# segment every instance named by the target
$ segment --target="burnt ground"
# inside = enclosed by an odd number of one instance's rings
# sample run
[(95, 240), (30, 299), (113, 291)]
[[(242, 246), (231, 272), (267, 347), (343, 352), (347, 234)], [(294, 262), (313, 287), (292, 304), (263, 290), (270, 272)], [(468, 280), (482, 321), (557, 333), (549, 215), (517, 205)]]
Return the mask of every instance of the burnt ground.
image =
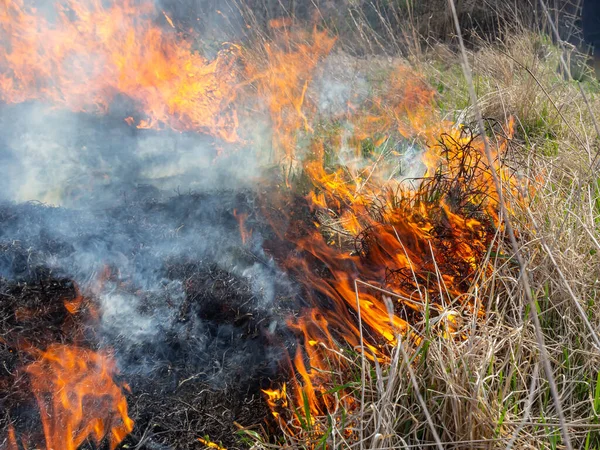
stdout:
[[(262, 237), (269, 229), (250, 213), (245, 226), (254, 231), (250, 243), (240, 242), (239, 223), (232, 211), (250, 211), (252, 193), (219, 193), (178, 195), (164, 201), (139, 200), (91, 215), (35, 204), (5, 204), (0, 210), (0, 406), (0, 439), (4, 439), (10, 422), (20, 436), (33, 436), (33, 442), (43, 443), (39, 413), (23, 368), (35, 358), (27, 348), (43, 349), (54, 343), (74, 344), (94, 349), (111, 348), (120, 370), (119, 379), (129, 384), (129, 414), (136, 426), (121, 448), (156, 449), (203, 449), (197, 438), (205, 436), (229, 449), (247, 448), (236, 433), (240, 427), (269, 427), (269, 413), (260, 390), (286, 377), (283, 360), (296, 343), (282, 322), (297, 300), (294, 286), (260, 250)], [(64, 302), (75, 298), (79, 292), (94, 292), (74, 315), (67, 311)], [(206, 234), (210, 224), (222, 230), (217, 234)], [(171, 231), (188, 227), (187, 233), (178, 234)], [(81, 448), (94, 448), (90, 442)]]
[[(188, 363), (190, 349), (182, 348), (182, 343), (173, 338), (164, 344), (173, 349), (173, 354), (164, 356), (161, 360), (149, 351), (145, 356), (154, 360), (157, 366), (152, 374), (122, 375), (132, 389), (127, 396), (130, 416), (136, 423), (135, 430), (125, 443), (141, 449), (202, 448), (195, 439), (205, 435), (229, 448), (238, 448), (239, 441), (235, 438), (236, 422), (246, 426), (263, 425), (268, 417), (268, 410), (257, 387), (262, 384), (266, 387), (274, 374), (268, 368), (250, 382), (228, 384), (218, 387), (206, 380), (196, 366)], [(0, 408), (5, 412), (0, 418), (0, 429), (5, 430), (10, 420), (18, 431), (34, 434), (41, 429), (37, 409), (22, 368), (34, 358), (18, 348), (25, 339), (39, 349), (56, 342), (84, 344), (93, 348), (98, 345), (87, 325), (76, 323), (77, 318), (70, 315), (64, 307), (64, 300), (75, 297), (74, 284), (67, 280), (40, 279), (36, 282), (13, 284), (4, 282), (0, 284), (2, 324), (2, 336), (8, 337), (0, 346), (1, 373), (0, 378)], [(239, 340), (248, 345), (258, 345), (262, 338), (254, 320), (248, 319), (248, 323), (240, 327)], [(217, 296), (207, 299), (204, 293), (192, 300), (191, 309), (198, 309), (202, 300), (215, 301)], [(223, 324), (237, 319), (232, 315), (218, 319)], [(82, 332), (88, 336), (82, 340)]]
[[(28, 348), (43, 350), (53, 343), (74, 344), (93, 349), (111, 349), (122, 380), (129, 385), (128, 406), (136, 427), (123, 445), (140, 449), (202, 449), (197, 438), (206, 436), (230, 449), (245, 447), (236, 434), (239, 426), (268, 426), (269, 414), (260, 391), (286, 376), (284, 358), (297, 345), (284, 323), (290, 311), (295, 311), (300, 291), (263, 250), (263, 242), (273, 231), (259, 215), (253, 153), (248, 152), (226, 153), (214, 161), (223, 146), (205, 135), (134, 129), (122, 120), (137, 110), (123, 98), (106, 117), (62, 111), (49, 111), (40, 104), (4, 105), (0, 108), (0, 449), (11, 423), (20, 437), (32, 435), (37, 446), (42, 444), (40, 419), (24, 368), (35, 359)], [(76, 296), (79, 290), (89, 301), (88, 307), (71, 316), (63, 302)], [(64, 207), (52, 207), (36, 202), (21, 202), (25, 198), (62, 199)], [(241, 239), (240, 222), (246, 231), (246, 242)]]

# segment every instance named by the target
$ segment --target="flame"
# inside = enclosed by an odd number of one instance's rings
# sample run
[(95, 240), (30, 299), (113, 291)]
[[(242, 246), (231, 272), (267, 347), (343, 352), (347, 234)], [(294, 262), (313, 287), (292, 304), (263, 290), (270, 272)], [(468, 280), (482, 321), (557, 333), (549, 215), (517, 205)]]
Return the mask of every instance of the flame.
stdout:
[(207, 439), (201, 438), (197, 438), (197, 440), (201, 443), (207, 448), (209, 448), (219, 450), (228, 450), (218, 444), (211, 441)]
[(168, 126), (178, 130), (201, 130), (231, 142), (237, 140), (236, 129), (237, 119), (235, 111), (228, 109), (233, 83), (232, 59), (228, 50), (221, 51), (213, 60), (209, 60), (193, 49), (192, 42), (184, 40), (173, 30), (167, 32), (152, 23), (157, 13), (152, 2), (142, 3), (132, 0), (111, 3), (106, 7), (98, 0), (88, 2), (66, 1), (54, 5), (55, 19), (51, 21), (34, 7), (26, 5), (23, 0), (2, 0), (0, 11), (0, 38), (4, 44), (4, 51), (0, 52), (0, 100), (7, 103), (19, 103), (31, 100), (40, 100), (76, 111), (107, 113), (120, 96), (130, 99), (143, 114), (136, 122), (139, 128), (157, 128)]
[(275, 153), (275, 160), (284, 163), (296, 161), (296, 143), (301, 132), (312, 132), (313, 128), (308, 113), (315, 110), (314, 106), (307, 101), (306, 94), (318, 64), (332, 50), (335, 40), (324, 32), (313, 30), (313, 32), (298, 31), (294, 33), (283, 31), (275, 41), (264, 44), (264, 57), (248, 52), (245, 56), (247, 83), (255, 86), (258, 102), (266, 105), (272, 126), (272, 147)]
[[(400, 333), (419, 343), (426, 307), (439, 317), (441, 338), (460, 337), (462, 315), (483, 316), (485, 312), (467, 296), (475, 282), (482, 283), (492, 269), (483, 262), (498, 227), (497, 195), (489, 173), (494, 169), (510, 191), (513, 181), (510, 173), (498, 163), (490, 165), (485, 160), (482, 140), (467, 128), (442, 120), (435, 106), (435, 93), (413, 69), (397, 63), (367, 100), (348, 104), (346, 110), (333, 118), (340, 126), (325, 134), (318, 128), (322, 118), (311, 88), (323, 60), (331, 54), (337, 39), (318, 29), (294, 31), (292, 20), (271, 20), (273, 39), (256, 50), (229, 44), (211, 60), (200, 54), (165, 12), (156, 11), (152, 3), (94, 1), (85, 5), (69, 0), (55, 6), (55, 19), (49, 20), (21, 0), (1, 0), (0, 36), (6, 44), (0, 55), (0, 101), (11, 103), (39, 100), (71, 110), (107, 114), (118, 99), (127, 98), (134, 104), (135, 114), (128, 112), (121, 120), (138, 128), (170, 128), (208, 133), (229, 143), (251, 143), (257, 117), (270, 124), (270, 159), (286, 168), (283, 185), (269, 190), (264, 201), (279, 207), (263, 209), (284, 249), (293, 244), (294, 254), (277, 255), (277, 249), (270, 249), (280, 263), (304, 288), (306, 306), (298, 316), (288, 318), (288, 326), (296, 333), (298, 344), (289, 361), (291, 375), (289, 383), (263, 390), (274, 417), (289, 432), (287, 411), (302, 405), (306, 422), (342, 407), (350, 411), (359, 403), (347, 388), (332, 394), (334, 374), (350, 370), (353, 363), (345, 348), (373, 361), (385, 362)], [(112, 381), (114, 366), (106, 354), (74, 348), (52, 347), (29, 370), (43, 414), (48, 449), (65, 438), (75, 447), (90, 434), (98, 439), (110, 432), (113, 448), (132, 427), (120, 389)], [(422, 150), (422, 171), (409, 180), (399, 167), (406, 150), (394, 144)], [(108, 404), (102, 417), (84, 415), (85, 396)], [(495, 142), (494, 155), (499, 161), (513, 135), (511, 122)], [(250, 238), (245, 213), (234, 212), (244, 244)], [(99, 396), (87, 391), (80, 381), (89, 379), (106, 390)], [(302, 172), (308, 188), (294, 186), (293, 172)], [(151, 19), (162, 16), (169, 27), (159, 28)], [(64, 303), (71, 313), (79, 310), (78, 302)], [(112, 428), (114, 415), (120, 415), (121, 424)], [(305, 205), (306, 214), (294, 214)], [(292, 194), (304, 188), (303, 197)]]
[(69, 314), (74, 315), (79, 312), (83, 302), (84, 302), (84, 298), (80, 295), (77, 295), (75, 298), (71, 299), (66, 299), (63, 303)]
[[(493, 270), (483, 262), (500, 223), (497, 210), (498, 200), (490, 171), (495, 169), (510, 191), (513, 180), (508, 170), (496, 164), (489, 168), (484, 155), (483, 141), (465, 126), (456, 126), (440, 119), (435, 109), (433, 92), (414, 72), (400, 66), (391, 75), (387, 89), (365, 107), (351, 109), (344, 119), (352, 125), (352, 135), (322, 137), (313, 132), (311, 157), (304, 162), (303, 169), (311, 188), (306, 196), (307, 205), (317, 221), (296, 218), (291, 204), (299, 200), (282, 196), (280, 208), (283, 219), (267, 211), (282, 241), (293, 242), (299, 250), (295, 257), (283, 261), (284, 266), (305, 286), (305, 297), (310, 306), (288, 321), (288, 326), (297, 332), (299, 343), (291, 364), (293, 368), (292, 389), (265, 391), (274, 416), (280, 421), (282, 398), (285, 394), (292, 409), (305, 405), (311, 417), (327, 415), (341, 406), (347, 410), (355, 408), (358, 401), (348, 392), (340, 398), (332, 394), (334, 374), (351, 370), (351, 358), (340, 357), (339, 349), (347, 347), (372, 360), (387, 362), (390, 346), (396, 345), (398, 335), (405, 335), (418, 345), (427, 306), (436, 317), (436, 329), (442, 338), (460, 338), (463, 315), (483, 316), (485, 312), (466, 295)], [(389, 140), (413, 142), (425, 150), (421, 159), (424, 165), (418, 181), (393, 176), (396, 151), (366, 159), (360, 155), (360, 145), (371, 136), (379, 136), (375, 145), (381, 146)], [(328, 165), (326, 151), (335, 152), (345, 140), (347, 146), (356, 148), (357, 159), (342, 165)], [(512, 134), (512, 121), (498, 138), (494, 152), (497, 159), (503, 154)], [(293, 416), (284, 428), (293, 434), (288, 424), (299, 425)], [(311, 134), (311, 123), (305, 129)]]
[(269, 405), (275, 418), (278, 418), (280, 414), (279, 411), (280, 410), (288, 407), (287, 392), (287, 387), (286, 383), (283, 383), (281, 389), (265, 389), (261, 391), (266, 395), (268, 405)]
[(32, 389), (39, 405), (47, 449), (55, 449), (76, 450), (86, 439), (93, 438), (98, 445), (106, 437), (112, 450), (133, 430), (133, 421), (128, 417), (126, 400), (121, 389), (113, 379), (116, 370), (114, 362), (108, 354), (74, 346), (54, 344), (41, 354), (39, 360), (29, 365), (26, 370), (30, 377)]
[(244, 245), (252, 235), (252, 230), (246, 228), (246, 221), (248, 217), (248, 213), (239, 213), (234, 208), (233, 214), (238, 222), (240, 231), (240, 236)]
[(8, 450), (19, 450), (19, 447), (17, 441), (16, 434), (14, 428), (12, 424), (8, 425), (7, 447)]

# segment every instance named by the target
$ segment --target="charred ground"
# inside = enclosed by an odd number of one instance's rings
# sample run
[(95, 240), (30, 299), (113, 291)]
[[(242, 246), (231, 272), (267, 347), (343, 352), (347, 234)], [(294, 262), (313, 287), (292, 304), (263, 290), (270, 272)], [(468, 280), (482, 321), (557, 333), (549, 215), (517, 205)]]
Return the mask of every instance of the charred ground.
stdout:
[[(280, 364), (289, 347), (295, 345), (293, 337), (283, 326), (284, 308), (293, 306), (296, 294), (293, 287), (265, 256), (240, 243), (239, 224), (231, 211), (243, 211), (254, 197), (252, 193), (217, 192), (208, 194), (178, 195), (165, 202), (130, 202), (126, 206), (100, 212), (113, 234), (89, 233), (81, 212), (33, 204), (21, 205), (3, 205), (0, 214), (3, 232), (2, 253), (0, 348), (2, 355), (2, 429), (11, 422), (20, 435), (34, 435), (41, 430), (36, 406), (22, 368), (35, 359), (29, 349), (43, 349), (54, 343), (74, 344), (94, 349), (101, 347), (112, 348), (122, 375), (131, 388), (128, 401), (136, 429), (126, 442), (139, 448), (196, 448), (198, 437), (206, 436), (231, 448), (236, 448), (236, 422), (245, 426), (263, 424), (269, 412), (259, 391), (283, 375)], [(226, 239), (202, 245), (202, 251), (166, 256), (150, 244), (159, 240), (168, 247), (176, 246), (177, 236), (168, 233), (164, 226), (166, 215), (183, 227), (190, 226), (202, 241), (208, 223), (232, 232)], [(83, 255), (82, 248), (96, 252), (100, 248), (116, 257), (111, 264), (85, 274), (74, 261)], [(99, 307), (106, 314), (113, 301), (136, 298), (133, 308), (118, 321), (97, 316)], [(116, 248), (117, 223), (133, 228), (127, 239), (135, 239), (135, 246)], [(75, 312), (67, 310), (67, 305), (82, 294), (85, 300)], [(83, 283), (86, 277), (95, 285), (96, 299)], [(256, 239), (261, 230), (258, 221), (249, 221)], [(215, 256), (229, 253), (231, 266)], [(158, 266), (148, 264), (155, 257), (165, 257)], [(131, 269), (124, 261), (144, 260)], [(60, 228), (69, 232), (63, 236), (52, 232)]]

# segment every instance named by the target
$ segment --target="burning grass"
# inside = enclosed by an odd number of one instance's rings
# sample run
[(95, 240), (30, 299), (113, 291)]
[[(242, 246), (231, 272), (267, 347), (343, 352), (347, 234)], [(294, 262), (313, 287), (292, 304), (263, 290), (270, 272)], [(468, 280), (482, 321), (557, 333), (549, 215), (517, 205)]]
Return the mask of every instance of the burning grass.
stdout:
[[(599, 374), (596, 308), (598, 189), (592, 131), (598, 86), (591, 81), (581, 91), (555, 73), (556, 48), (542, 39), (517, 38), (472, 54), (485, 121), (479, 130), (454, 53), (437, 45), (411, 63), (400, 58), (364, 64), (336, 51), (336, 38), (320, 27), (297, 28), (288, 20), (270, 21), (268, 33), (251, 43), (230, 44), (209, 59), (163, 10), (164, 28), (151, 19), (157, 12), (147, 3), (61, 5), (52, 21), (24, 2), (10, 0), (0, 21), (0, 32), (12, 45), (0, 57), (0, 97), (5, 103), (42, 102), (80, 114), (119, 116), (111, 131), (145, 145), (140, 133), (210, 134), (213, 163), (243, 152), (270, 168), (261, 170), (249, 191), (218, 190), (168, 197), (157, 187), (110, 197), (110, 209), (90, 209), (99, 187), (80, 187), (91, 195), (65, 196), (75, 209), (9, 204), (0, 214), (5, 230), (2, 243), (3, 319), (0, 340), (8, 365), (1, 379), (7, 415), (1, 418), (10, 448), (33, 446), (171, 448), (236, 448), (240, 446), (300, 448), (559, 448), (570, 440), (581, 449), (598, 447)], [(106, 191), (132, 187), (107, 170), (101, 178)], [(157, 184), (172, 176), (156, 169), (136, 172)], [(517, 232), (518, 250), (508, 245), (509, 220)], [(587, 111), (572, 99), (587, 92)], [(132, 106), (110, 109), (120, 99)], [(39, 413), (29, 414), (35, 397)], [(89, 384), (105, 389), (90, 393)]]
[[(395, 184), (387, 179), (382, 190), (379, 169), (388, 174), (384, 155), (371, 155), (381, 167), (369, 166), (364, 170), (371, 178), (363, 184), (342, 171), (308, 163), (307, 171), (314, 189), (307, 196), (313, 217), (318, 218), (317, 226), (296, 208), (286, 225), (276, 221), (281, 241), (295, 243), (301, 252), (284, 265), (305, 288), (304, 297), (310, 300), (309, 306), (288, 324), (302, 336), (303, 345), (292, 361), (297, 380), (291, 385), (284, 384), (279, 390), (265, 390), (274, 415), (292, 442), (317, 446), (336, 441), (349, 443), (363, 440), (364, 423), (358, 421), (372, 397), (365, 394), (366, 360), (381, 377), (390, 363), (394, 368), (399, 361), (398, 347), (403, 340), (411, 344), (411, 358), (416, 358), (429, 339), (465, 340), (486, 314), (483, 301), (487, 296), (487, 284), (494, 271), (490, 254), (497, 254), (502, 232), (497, 226), (497, 205), (488, 181), (490, 167), (483, 160), (478, 136), (467, 126), (442, 136), (428, 151), (430, 157), (437, 156), (431, 175), (418, 179), (402, 179), (393, 190), (386, 190)], [(277, 209), (283, 216), (298, 199), (291, 198)], [(267, 247), (276, 258), (283, 242), (268, 242)], [(499, 142), (510, 138), (510, 131), (496, 130)], [(388, 438), (368, 436), (369, 446)], [(506, 172), (505, 177), (510, 188), (513, 176)], [(327, 423), (318, 420), (325, 414), (329, 417)]]
[[(558, 448), (566, 442), (560, 433), (561, 421), (553, 403), (549, 382), (543, 372), (543, 356), (536, 341), (531, 307), (527, 304), (514, 257), (499, 228), (487, 246), (479, 267), (491, 268), (468, 280), (463, 295), (450, 295), (442, 272), (433, 273), (427, 281), (419, 279), (415, 284), (426, 292), (429, 287), (448, 294), (448, 309), (433, 317), (427, 300), (424, 318), (411, 322), (411, 330), (420, 325), (418, 341), (401, 332), (389, 354), (389, 365), (357, 356), (348, 364), (361, 379), (353, 385), (355, 397), (366, 401), (352, 415), (357, 421), (336, 422), (326, 415), (314, 420), (329, 436), (328, 446), (337, 447), (395, 448)], [(598, 391), (597, 302), (597, 178), (589, 169), (595, 166), (595, 132), (598, 86), (593, 80), (581, 85), (591, 109), (581, 109), (581, 93), (576, 83), (563, 79), (557, 70), (561, 51), (542, 39), (545, 52), (539, 52), (540, 37), (528, 35), (515, 38), (500, 48), (486, 45), (472, 55), (484, 115), (516, 120), (507, 166), (519, 173), (518, 189), (505, 192), (532, 283), (533, 297), (565, 417), (565, 425), (574, 449), (598, 447), (597, 408)], [(468, 102), (464, 80), (447, 76), (457, 72), (453, 61), (441, 60), (439, 47), (429, 55), (430, 82), (440, 85), (438, 101), (443, 102), (446, 114), (461, 118), (470, 113), (459, 106)], [(346, 242), (348, 252), (352, 253), (352, 242), (338, 214), (320, 215), (327, 227), (326, 236), (338, 236), (333, 245)], [(485, 314), (477, 315), (456, 305), (456, 299), (466, 298), (475, 303), (480, 299)], [(316, 426), (289, 437), (286, 445), (302, 448)], [(447, 182), (435, 176), (421, 184), (423, 194), (429, 185), (442, 194)], [(487, 129), (493, 143), (507, 133)], [(433, 261), (444, 261), (444, 251), (431, 252)], [(501, 78), (493, 74), (508, 65), (514, 67)], [(360, 438), (348, 442), (348, 427)], [(324, 442), (314, 439), (313, 446), (321, 446)], [(457, 332), (448, 340), (448, 329)], [(358, 296), (365, 287), (358, 285)]]

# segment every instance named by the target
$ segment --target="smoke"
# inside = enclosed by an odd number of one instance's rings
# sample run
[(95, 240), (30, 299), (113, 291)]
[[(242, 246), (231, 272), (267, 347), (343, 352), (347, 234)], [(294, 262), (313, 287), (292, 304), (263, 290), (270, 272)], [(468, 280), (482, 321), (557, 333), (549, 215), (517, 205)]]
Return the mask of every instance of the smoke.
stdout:
[[(272, 153), (268, 114), (248, 114), (243, 125), (245, 144), (230, 145), (207, 134), (148, 129), (138, 129), (123, 120), (138, 114), (136, 101), (110, 94), (111, 104), (102, 114), (69, 111), (37, 101), (0, 106), (0, 249), (0, 276), (13, 281), (33, 279), (42, 274), (74, 280), (84, 292), (94, 294), (101, 310), (100, 337), (105, 345), (115, 348), (123, 373), (163, 377), (166, 368), (183, 367), (215, 385), (247, 381), (274, 373), (284, 353), (295, 341), (285, 329), (285, 316), (299, 304), (299, 293), (294, 284), (263, 250), (263, 241), (271, 231), (254, 206)], [(350, 104), (360, 105), (371, 95), (369, 80), (349, 58), (330, 56), (322, 65), (307, 94), (320, 117), (341, 122), (349, 138), (353, 135), (352, 125), (342, 122)], [(216, 2), (182, 2), (158, 1), (154, 23), (167, 29), (174, 19), (182, 28), (212, 28), (197, 45), (210, 59), (220, 48), (212, 42), (235, 41), (246, 35), (241, 12), (228, 3), (220, 10)], [(409, 146), (397, 150), (401, 157), (389, 176), (417, 173), (419, 152)], [(87, 67), (102, 67), (88, 55), (73, 55), (68, 62), (83, 76)], [(250, 240), (242, 242), (236, 210), (249, 215)], [(341, 163), (350, 164), (356, 153), (343, 138), (338, 154)], [(37, 12), (47, 14), (51, 23), (54, 19), (50, 0)], [(366, 161), (352, 161), (357, 166)]]
[(260, 157), (250, 148), (230, 153), (222, 152), (222, 145), (208, 137), (193, 133), (184, 134), (170, 131), (137, 130), (124, 123), (121, 116), (93, 116), (54, 109), (38, 104), (13, 105), (0, 108), (0, 125), (2, 129), (0, 145), (0, 175), (2, 186), (0, 199), (21, 202), (34, 200), (50, 204), (78, 208), (103, 208), (112, 204), (134, 187), (144, 185), (154, 186), (161, 191), (173, 193), (177, 190), (231, 189), (238, 190), (251, 186), (260, 176)]
[(251, 191), (241, 194), (229, 190), (198, 194), (180, 194), (158, 202), (159, 191), (151, 189), (132, 193), (128, 200), (122, 199), (108, 209), (74, 209), (30, 203), (5, 203), (0, 206), (0, 241), (3, 247), (0, 274), (10, 280), (28, 282), (38, 277), (67, 278), (75, 281), (85, 293), (94, 293), (101, 312), (100, 337), (104, 344), (116, 349), (123, 373), (151, 377), (160, 376), (165, 367), (175, 367), (183, 373), (202, 372), (202, 378), (216, 386), (254, 381), (259, 375), (273, 375), (285, 350), (284, 321), (285, 313), (278, 303), (282, 298), (293, 299), (296, 293), (291, 282), (262, 250), (260, 229), (254, 230), (252, 238), (243, 245), (232, 209), (247, 207), (252, 195)]
[[(136, 129), (128, 126), (120, 117), (91, 115), (54, 109), (39, 103), (0, 106), (0, 248), (0, 276), (8, 280), (27, 281), (43, 275), (74, 280), (85, 294), (95, 294), (101, 312), (100, 339), (115, 350), (123, 373), (163, 378), (165, 367), (179, 367), (183, 374), (170, 370), (172, 378), (196, 371), (216, 388), (233, 382), (246, 383), (274, 373), (288, 343), (284, 335), (284, 313), (277, 301), (297, 295), (290, 281), (263, 251), (261, 229), (268, 231), (257, 219), (250, 239), (243, 245), (234, 211), (252, 212), (261, 169), (261, 158), (250, 148), (225, 152), (223, 144), (201, 134)], [(190, 286), (199, 273), (207, 277)], [(113, 277), (102, 280), (107, 269)], [(224, 292), (215, 293), (220, 283)]]

